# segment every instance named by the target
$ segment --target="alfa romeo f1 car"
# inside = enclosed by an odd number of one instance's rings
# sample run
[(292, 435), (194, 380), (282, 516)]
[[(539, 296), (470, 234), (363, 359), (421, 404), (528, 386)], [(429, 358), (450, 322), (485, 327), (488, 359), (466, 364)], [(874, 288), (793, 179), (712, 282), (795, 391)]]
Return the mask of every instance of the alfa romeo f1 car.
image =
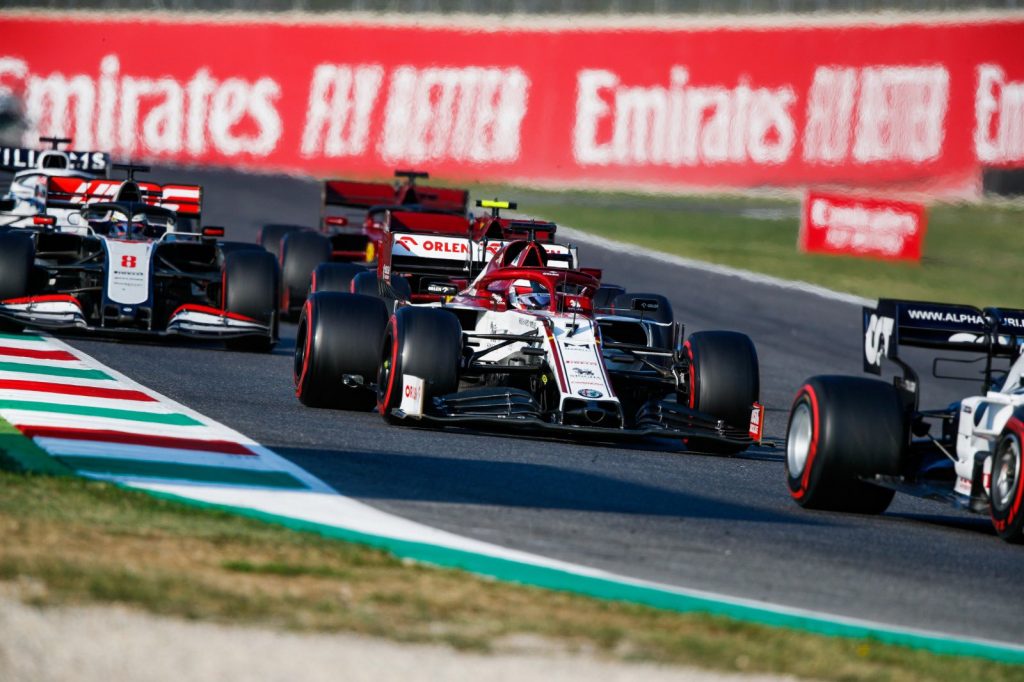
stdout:
[[(889, 384), (876, 379), (842, 376), (819, 376), (809, 379), (799, 391), (788, 419), (786, 470), (790, 494), (802, 507), (866, 513), (882, 513), (898, 491), (947, 503), (977, 513), (989, 514), (998, 535), (1009, 542), (1024, 543), (1024, 482), (1021, 459), (1024, 424), (1024, 311), (883, 299), (876, 309), (864, 308), (864, 371), (880, 375), (883, 358), (892, 362), (903, 371)], [(982, 377), (981, 393), (940, 409), (920, 409), (918, 374), (898, 355), (901, 346), (981, 354), (973, 359), (935, 358), (931, 372), (937, 377), (975, 381)]]
[(127, 181), (85, 180), (75, 177), (48, 177), (45, 210), (66, 212), (67, 224), (59, 228), (53, 215), (41, 215), (32, 228), (3, 228), (0, 232), (0, 326), (9, 329), (28, 327), (122, 335), (177, 336), (224, 340), (229, 346), (250, 350), (269, 350), (276, 341), (277, 260), (257, 245), (217, 241), (225, 234), (223, 228), (205, 227), (199, 232), (177, 230), (176, 226), (198, 224), (201, 211), (201, 187), (184, 185), (160, 185), (133, 180), (133, 173), (146, 168), (127, 166)]
[(396, 182), (364, 182), (344, 180), (329, 180), (324, 182), (322, 192), (321, 225), (319, 231), (296, 225), (277, 224), (263, 226), (257, 241), (280, 260), (282, 275), (282, 312), (289, 315), (298, 313), (309, 290), (312, 270), (321, 263), (330, 262), (371, 263), (376, 259), (383, 233), (382, 226), (385, 214), (391, 210), (455, 215), (467, 220), (468, 190), (421, 186), (416, 181), (430, 177), (424, 171), (395, 171)]
[[(600, 271), (578, 267), (576, 249), (553, 242), (554, 224), (486, 216), (475, 231), (433, 230), (424, 216), (391, 214), (386, 224), (378, 272), (359, 276), (377, 278), (378, 295), (316, 289), (306, 301), (300, 320), (293, 371), (299, 400), (310, 406), (376, 409), (389, 422), (492, 426), (611, 439), (654, 435), (686, 440), (688, 447), (727, 452), (740, 452), (760, 437), (759, 375), (756, 352), (749, 338), (733, 331), (698, 332), (685, 339), (664, 295), (625, 293), (620, 287), (601, 288)], [(439, 300), (412, 305), (410, 292), (432, 292)], [(594, 309), (597, 298), (605, 298), (607, 307)], [(489, 227), (505, 238), (489, 239)], [(470, 275), (471, 282), (459, 281), (458, 272)], [(349, 292), (360, 289), (353, 279)]]
[(0, 171), (14, 174), (5, 197), (0, 198), (0, 226), (33, 227), (37, 218), (45, 223), (46, 195), (49, 177), (57, 177), (86, 182), (107, 176), (110, 168), (110, 158), (108, 154), (95, 151), (81, 151), (63, 150), (59, 147), (72, 141), (68, 138), (41, 137), (40, 142), (51, 145), (51, 149), (41, 150), (18, 148), (0, 147)]

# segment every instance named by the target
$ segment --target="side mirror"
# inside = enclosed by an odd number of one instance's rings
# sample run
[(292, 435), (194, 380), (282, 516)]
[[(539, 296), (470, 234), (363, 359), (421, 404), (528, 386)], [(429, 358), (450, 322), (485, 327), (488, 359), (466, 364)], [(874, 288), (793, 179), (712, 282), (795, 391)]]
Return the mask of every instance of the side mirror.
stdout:
[(225, 237), (225, 228), (220, 226), (204, 226), (201, 231), (202, 238), (207, 239), (213, 239)]
[(632, 300), (631, 309), (635, 311), (646, 312), (655, 312), (659, 310), (660, 306), (658, 300), (654, 299), (637, 298)]
[(350, 223), (347, 218), (343, 216), (326, 216), (324, 220), (325, 225), (340, 227), (346, 226)]

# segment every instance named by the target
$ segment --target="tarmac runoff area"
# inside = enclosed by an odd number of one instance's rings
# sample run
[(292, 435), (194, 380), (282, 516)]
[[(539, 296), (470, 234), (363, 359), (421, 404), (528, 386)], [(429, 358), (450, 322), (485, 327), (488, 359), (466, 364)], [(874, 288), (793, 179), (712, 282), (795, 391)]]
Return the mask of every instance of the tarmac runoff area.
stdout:
[(407, 682), (411, 680), (488, 681), (556, 680), (588, 682), (784, 682), (793, 677), (712, 673), (696, 669), (604, 660), (588, 652), (568, 652), (548, 640), (532, 637), (517, 637), (498, 642), (495, 654), (462, 653), (444, 646), (403, 644), (348, 634), (296, 634), (261, 628), (230, 626), (157, 617), (119, 607), (52, 607), (45, 610), (23, 604), (16, 592), (31, 591), (31, 586), (0, 590), (0, 680), (7, 682), (109, 682), (116, 679), (137, 682), (220, 682), (231, 679), (253, 682)]

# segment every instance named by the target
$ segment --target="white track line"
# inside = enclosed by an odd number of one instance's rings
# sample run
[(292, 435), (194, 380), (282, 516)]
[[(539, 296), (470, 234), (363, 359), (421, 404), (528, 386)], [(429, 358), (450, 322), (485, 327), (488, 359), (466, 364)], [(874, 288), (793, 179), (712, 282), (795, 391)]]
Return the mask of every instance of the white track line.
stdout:
[(830, 300), (858, 306), (874, 306), (876, 301), (802, 281), (785, 279), (728, 266), (716, 264), (657, 251), (636, 245), (598, 236), (560, 224), (558, 228), (559, 234), (573, 241), (617, 252), (645, 258), (679, 267), (683, 267), (722, 276), (732, 277), (749, 282), (813, 295)]

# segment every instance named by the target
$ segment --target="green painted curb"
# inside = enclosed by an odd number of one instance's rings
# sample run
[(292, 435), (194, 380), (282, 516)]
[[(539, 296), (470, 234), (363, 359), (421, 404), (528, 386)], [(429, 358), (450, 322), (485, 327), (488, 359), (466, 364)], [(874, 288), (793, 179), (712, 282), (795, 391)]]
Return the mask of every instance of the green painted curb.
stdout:
[(0, 339), (11, 340), (17, 340), (39, 342), (45, 341), (42, 336), (34, 334), (4, 333), (0, 333)]
[(1024, 664), (1024, 648), (979, 642), (834, 621), (822, 618), (676, 592), (654, 587), (583, 575), (560, 569), (541, 566), (423, 543), (389, 538), (236, 506), (210, 503), (160, 491), (145, 490), (148, 494), (193, 506), (235, 513), (242, 516), (278, 524), (297, 531), (313, 532), (327, 537), (387, 550), (396, 556), (439, 566), (459, 569), (509, 582), (574, 593), (606, 600), (630, 602), (678, 612), (697, 612), (723, 616), (746, 622), (803, 631), (820, 635), (868, 640), (929, 651), (938, 654), (976, 657), (1004, 663)]
[(28, 401), (0, 399), (0, 410), (19, 410), (78, 415), (109, 418), (140, 422), (185, 426), (202, 426), (201, 422), (187, 415), (178, 413), (165, 414), (127, 410), (35, 401)]
[(181, 464), (118, 458), (80, 456), (55, 456), (59, 462), (81, 473), (185, 480), (206, 483), (218, 483), (232, 485), (254, 486), (296, 490), (305, 490), (309, 487), (293, 476), (284, 471), (266, 471), (225, 467)]
[(73, 378), (104, 380), (113, 380), (113, 377), (99, 370), (91, 369), (79, 369), (54, 366), (2, 361), (0, 365), (0, 371), (6, 371)]
[(53, 475), (73, 475), (73, 471), (54, 459), (12, 425), (0, 418), (0, 451), (24, 470), (29, 472)]

